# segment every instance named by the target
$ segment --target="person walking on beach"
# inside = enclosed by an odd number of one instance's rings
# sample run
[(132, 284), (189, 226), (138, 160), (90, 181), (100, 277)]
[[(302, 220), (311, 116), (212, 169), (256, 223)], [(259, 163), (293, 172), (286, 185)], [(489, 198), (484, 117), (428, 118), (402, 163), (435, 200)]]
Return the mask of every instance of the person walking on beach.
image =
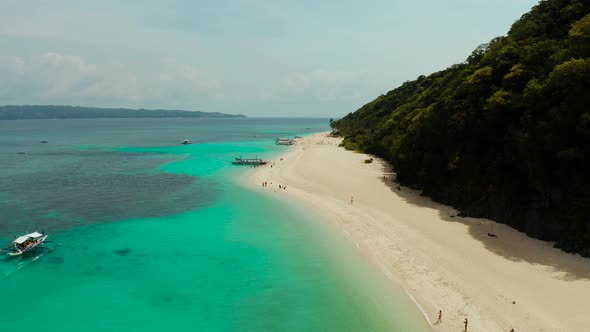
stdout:
[(351, 196), (350, 203), (351, 204), (353, 204), (353, 196)]
[(439, 324), (442, 323), (442, 310), (439, 310), (438, 314), (438, 318), (435, 324)]
[(469, 319), (465, 318), (464, 323), (464, 332), (467, 332), (468, 326), (468, 320)]

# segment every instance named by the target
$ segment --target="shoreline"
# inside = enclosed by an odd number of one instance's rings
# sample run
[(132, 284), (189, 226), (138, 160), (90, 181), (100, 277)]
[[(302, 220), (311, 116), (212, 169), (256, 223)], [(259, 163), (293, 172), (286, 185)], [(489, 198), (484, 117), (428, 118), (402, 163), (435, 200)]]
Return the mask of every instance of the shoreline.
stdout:
[[(470, 330), (492, 331), (569, 330), (582, 330), (590, 325), (590, 320), (583, 309), (586, 302), (583, 294), (590, 294), (590, 260), (552, 248), (550, 243), (533, 239), (507, 226), (484, 219), (458, 217), (451, 207), (435, 203), (413, 190), (397, 186), (392, 180), (393, 174), (384, 162), (374, 157), (349, 151), (337, 146), (342, 139), (327, 137), (326, 132), (304, 137), (266, 166), (255, 168), (243, 180), (244, 185), (263, 191), (278, 190), (277, 184), (288, 186), (276, 198), (288, 199), (298, 206), (313, 209), (322, 220), (339, 229), (356, 244), (357, 249), (379, 270), (406, 292), (435, 331), (450, 331), (462, 329), (464, 317), (469, 319)], [(439, 309), (443, 310), (443, 324), (434, 324)], [(262, 188), (262, 181), (275, 183), (272, 187)], [(491, 228), (497, 239), (486, 236)], [(366, 164), (362, 161), (373, 157), (373, 163)]]

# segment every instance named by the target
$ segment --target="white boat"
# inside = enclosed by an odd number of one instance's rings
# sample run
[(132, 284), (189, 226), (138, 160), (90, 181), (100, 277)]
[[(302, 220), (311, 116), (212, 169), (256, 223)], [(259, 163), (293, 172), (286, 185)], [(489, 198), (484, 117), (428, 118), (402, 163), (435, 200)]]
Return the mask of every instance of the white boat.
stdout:
[(277, 145), (293, 145), (294, 143), (294, 139), (286, 138), (276, 138), (275, 141)]
[(231, 163), (234, 165), (244, 165), (253, 166), (264, 165), (268, 163), (268, 162), (258, 158), (243, 158), (239, 157), (241, 158), (235, 158), (235, 160)]
[(42, 247), (48, 235), (36, 232), (35, 232), (20, 236), (13, 241), (11, 246), (3, 250), (11, 251), (7, 254), (10, 256), (18, 256), (33, 250), (38, 247)]
[(191, 144), (189, 140), (187, 139), (186, 139), (180, 144), (186, 145)]

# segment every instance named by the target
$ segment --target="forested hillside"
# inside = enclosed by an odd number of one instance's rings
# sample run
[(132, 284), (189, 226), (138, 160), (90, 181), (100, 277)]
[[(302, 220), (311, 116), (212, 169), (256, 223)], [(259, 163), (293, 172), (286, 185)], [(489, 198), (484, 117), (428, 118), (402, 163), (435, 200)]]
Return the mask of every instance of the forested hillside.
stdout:
[(334, 129), (345, 137), (344, 146), (383, 157), (393, 165), (400, 183), (419, 189), (437, 201), (453, 205), (465, 216), (486, 217), (509, 224), (533, 237), (555, 241), (560, 248), (590, 257), (590, 2), (581, 0), (545, 0), (515, 22), (506, 37), (499, 37), (477, 48), (464, 62), (428, 76), (421, 76), (377, 98), (357, 111), (332, 124)]

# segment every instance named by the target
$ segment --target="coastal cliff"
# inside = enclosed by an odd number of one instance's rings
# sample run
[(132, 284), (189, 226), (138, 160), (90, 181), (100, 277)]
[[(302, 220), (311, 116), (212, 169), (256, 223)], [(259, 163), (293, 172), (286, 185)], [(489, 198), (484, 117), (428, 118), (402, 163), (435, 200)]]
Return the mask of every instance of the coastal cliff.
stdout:
[(514, 23), (507, 36), (499, 37), (479, 46), (464, 62), (427, 76), (422, 76), (378, 97), (358, 110), (331, 124), (334, 130), (345, 138), (343, 145), (347, 148), (374, 154), (390, 162), (397, 174), (399, 183), (418, 189), (435, 200), (456, 207), (465, 216), (486, 217), (509, 225), (533, 237), (556, 242), (556, 246), (568, 252), (576, 252), (590, 258), (590, 117), (590, 2), (579, 0), (544, 0)]

